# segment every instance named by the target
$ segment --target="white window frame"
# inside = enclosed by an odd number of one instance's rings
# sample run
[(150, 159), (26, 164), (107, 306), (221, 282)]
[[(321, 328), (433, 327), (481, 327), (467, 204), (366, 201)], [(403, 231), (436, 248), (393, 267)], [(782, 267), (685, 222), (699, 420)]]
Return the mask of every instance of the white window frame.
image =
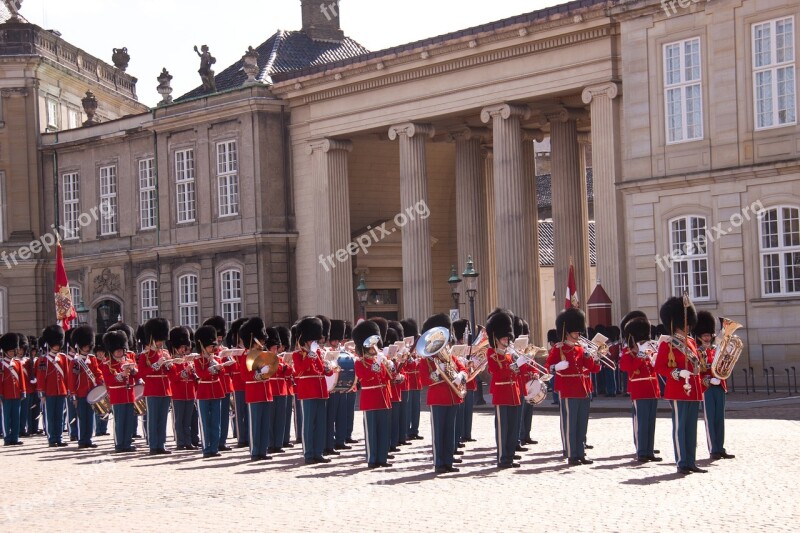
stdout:
[[(793, 240), (796, 244), (787, 244), (786, 219), (786, 210), (794, 210), (797, 218), (788, 219), (794, 222), (796, 228), (800, 223), (800, 206), (787, 204), (770, 207), (759, 214), (759, 259), (762, 296), (766, 298), (781, 297), (793, 297), (800, 296), (800, 281), (795, 282), (795, 291), (788, 290), (788, 255), (795, 255), (794, 261), (800, 261), (800, 229), (797, 237)], [(777, 263), (771, 262), (770, 267), (778, 269), (779, 276), (778, 280), (779, 290), (775, 292), (768, 292), (767, 287), (768, 280), (765, 275), (767, 256), (773, 256), (772, 261), (777, 257)], [(776, 233), (769, 233), (775, 235), (777, 246), (765, 247), (765, 225), (768, 217), (773, 211), (776, 215), (775, 224)]]
[(62, 186), (63, 198), (62, 202), (63, 224), (63, 237), (65, 241), (80, 239), (80, 177), (78, 172), (67, 172), (62, 175)]
[(82, 123), (82, 114), (77, 108), (67, 106), (67, 113), (68, 129), (75, 129), (81, 127)]
[(58, 101), (50, 97), (45, 97), (46, 107), (46, 128), (49, 130), (58, 130), (60, 123), (60, 106)]
[[(694, 37), (666, 43), (662, 47), (663, 55), (664, 99), (665, 138), (668, 145), (700, 140), (704, 138), (703, 80), (702, 49), (700, 37)], [(676, 91), (680, 93), (680, 137), (673, 137), (673, 132), (670, 126), (670, 94)], [(679, 81), (670, 83), (667, 58), (668, 48), (677, 46), (679, 51)], [(694, 136), (690, 136), (688, 120), (695, 113), (690, 113), (687, 108), (690, 101), (686, 92), (696, 88), (697, 93), (697, 104), (699, 108), (699, 121), (694, 126)], [(697, 42), (697, 78), (687, 79), (687, 60), (686, 45)], [(695, 103), (693, 98), (690, 102)]]
[(177, 284), (178, 290), (179, 325), (191, 327), (195, 331), (199, 326), (199, 276), (194, 273), (187, 273), (179, 276)]
[[(751, 24), (751, 62), (753, 74), (753, 100), (754, 126), (756, 131), (765, 130), (793, 125), (797, 124), (797, 87), (795, 59), (796, 55), (795, 42), (796, 27), (794, 21), (794, 16), (789, 16)], [(758, 81), (760, 74), (770, 73), (770, 103), (769, 116), (770, 124), (762, 123), (759, 111), (759, 89)], [(786, 104), (791, 106), (784, 111), (792, 113), (781, 123), (781, 110), (777, 108), (779, 104), (778, 87), (778, 71), (791, 72), (791, 98), (786, 97)], [(790, 21), (791, 26), (791, 37), (788, 42), (791, 58), (787, 60), (778, 61), (776, 31), (778, 23)], [(768, 25), (770, 35), (769, 64), (757, 65), (756, 34), (757, 29)]]
[(139, 285), (139, 296), (141, 323), (143, 324), (149, 319), (158, 317), (159, 311), (159, 301), (158, 282), (156, 276), (149, 276), (140, 280)]
[(71, 300), (72, 300), (73, 307), (77, 308), (79, 303), (83, 300), (82, 293), (82, 287), (80, 284), (76, 284), (70, 283), (69, 287)]
[(116, 170), (116, 165), (101, 166), (99, 170), (100, 192), (100, 236), (107, 236), (115, 235), (119, 232), (118, 221), (117, 188), (118, 184)]
[(194, 148), (179, 150), (175, 152), (175, 168), (177, 212), (177, 223), (191, 223), (195, 222), (196, 216), (196, 193)]
[[(708, 235), (708, 219), (702, 215), (691, 214), (672, 218), (668, 221), (669, 242), (672, 261), (670, 265), (670, 275), (671, 295), (680, 296), (687, 287), (691, 299), (695, 301), (709, 301), (711, 297), (711, 287), (710, 283), (711, 275), (708, 248), (709, 244)], [(685, 241), (677, 244), (675, 225), (684, 222)], [(705, 284), (697, 279), (705, 274)], [(697, 230), (698, 236), (692, 235)], [(697, 222), (696, 227), (693, 222)]]
[(138, 161), (139, 191), (139, 211), (140, 215), (139, 217), (140, 229), (145, 230), (157, 228), (158, 207), (157, 204), (157, 196), (155, 174), (155, 162), (154, 158), (145, 158)]
[(237, 144), (236, 140), (228, 140), (217, 143), (216, 147), (217, 155), (218, 210), (220, 218), (225, 217), (238, 215), (239, 207), (238, 153)]
[(0, 334), (6, 333), (8, 329), (7, 316), (7, 311), (8, 307), (7, 302), (7, 289), (4, 287), (0, 287)]
[(220, 314), (225, 320), (228, 325), (242, 316), (243, 300), (243, 277), (241, 269), (237, 268), (229, 268), (220, 272), (219, 278), (220, 282)]

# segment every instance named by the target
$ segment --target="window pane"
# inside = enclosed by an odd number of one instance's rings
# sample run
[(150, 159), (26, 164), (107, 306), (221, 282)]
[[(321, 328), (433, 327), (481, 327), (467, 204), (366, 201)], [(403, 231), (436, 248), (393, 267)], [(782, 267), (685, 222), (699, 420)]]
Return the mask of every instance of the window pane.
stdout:
[(681, 82), (680, 57), (680, 46), (678, 42), (673, 44), (670, 44), (665, 47), (665, 59), (666, 69), (665, 67), (666, 81), (667, 85), (677, 84)]
[(778, 124), (794, 123), (796, 119), (795, 92), (795, 85), (794, 66), (776, 69), (777, 83)]
[(793, 21), (790, 17), (776, 22), (775, 36), (776, 38), (776, 63), (789, 62), (794, 60), (793, 47), (794, 49)]
[(778, 223), (777, 219), (778, 213), (777, 209), (772, 209), (767, 211), (763, 212), (761, 224), (762, 240), (762, 248), (768, 249), (778, 247)]
[(782, 208), (782, 215), (783, 246), (787, 247), (800, 246), (800, 210), (793, 208)]
[(678, 253), (681, 255), (685, 255), (687, 248), (686, 218), (682, 218), (672, 222), (671, 239), (672, 246), (671, 247), (673, 253)]
[(762, 257), (762, 265), (764, 284), (764, 294), (776, 294), (781, 292), (780, 283), (780, 275), (779, 254), (764, 254)]
[(683, 81), (695, 81), (700, 79), (700, 44), (699, 39), (692, 39), (684, 43), (685, 59), (685, 66), (684, 68), (685, 76)]
[(701, 89), (700, 83), (686, 87), (686, 109), (687, 139), (691, 139), (702, 138), (702, 112)]
[(708, 298), (709, 296), (708, 274), (707, 265), (707, 260), (703, 259), (692, 261), (693, 278), (692, 295), (695, 298)]
[(671, 89), (667, 91), (667, 116), (668, 138), (669, 142), (674, 142), (683, 140), (683, 132), (682, 128), (683, 120), (683, 109), (681, 97), (681, 89)]
[(758, 127), (767, 127), (773, 125), (772, 106), (772, 70), (756, 72), (756, 105), (757, 121)]
[(786, 285), (786, 292), (791, 293), (800, 292), (800, 252), (792, 252), (784, 254)]
[(672, 266), (673, 272), (673, 295), (677, 296), (681, 296), (686, 289), (687, 291), (688, 273), (688, 261), (675, 261)]
[(755, 68), (762, 67), (771, 64), (771, 53), (770, 23), (756, 24), (753, 31), (754, 44)]

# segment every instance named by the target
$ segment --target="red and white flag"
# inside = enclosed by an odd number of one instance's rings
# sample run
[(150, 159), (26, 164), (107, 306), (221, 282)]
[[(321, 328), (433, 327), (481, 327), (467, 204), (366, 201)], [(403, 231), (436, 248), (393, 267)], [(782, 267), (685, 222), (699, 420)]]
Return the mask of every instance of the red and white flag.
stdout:
[(565, 309), (574, 308), (579, 307), (579, 301), (577, 292), (573, 264), (570, 258), (570, 264), (565, 299)]
[(70, 330), (70, 322), (77, 318), (77, 314), (71, 298), (68, 280), (64, 264), (60, 241), (58, 239), (56, 251), (55, 301), (56, 313), (57, 321), (65, 331)]

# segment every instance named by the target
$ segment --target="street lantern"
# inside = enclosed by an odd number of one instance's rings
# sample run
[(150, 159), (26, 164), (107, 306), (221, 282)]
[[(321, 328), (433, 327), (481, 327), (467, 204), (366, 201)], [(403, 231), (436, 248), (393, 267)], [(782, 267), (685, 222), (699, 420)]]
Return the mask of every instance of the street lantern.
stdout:
[(460, 291), (460, 287), (462, 280), (458, 275), (457, 270), (455, 265), (452, 264), (450, 276), (447, 283), (450, 285), (453, 304), (450, 315), (451, 321), (457, 320), (460, 318), (459, 311)]
[(88, 324), (89, 309), (86, 308), (83, 300), (81, 300), (78, 305), (75, 309), (77, 315), (78, 321), (80, 325), (84, 325)]
[(466, 269), (463, 271), (462, 275), (465, 281), (466, 289), (466, 293), (468, 297), (470, 306), (470, 326), (472, 332), (470, 336), (470, 343), (474, 340), (475, 322), (475, 309), (474, 302), (477, 291), (477, 280), (479, 273), (475, 270), (472, 257), (468, 256)]
[(366, 285), (365, 279), (362, 273), (358, 285), (356, 288), (357, 296), (359, 301), (360, 307), (360, 315), (362, 318), (366, 318), (366, 305), (369, 293), (369, 289)]

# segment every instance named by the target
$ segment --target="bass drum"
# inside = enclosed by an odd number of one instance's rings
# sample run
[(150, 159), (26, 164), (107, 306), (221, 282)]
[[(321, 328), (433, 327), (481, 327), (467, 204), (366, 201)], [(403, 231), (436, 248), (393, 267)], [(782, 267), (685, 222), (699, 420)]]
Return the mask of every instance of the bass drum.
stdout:
[(526, 400), (529, 404), (536, 405), (540, 404), (547, 397), (547, 388), (545, 384), (538, 379), (529, 380), (526, 385), (527, 393), (525, 397)]
[(147, 412), (146, 402), (144, 396), (144, 384), (138, 384), (134, 386), (134, 409), (137, 416), (142, 416)]
[(88, 403), (94, 411), (98, 415), (102, 418), (106, 419), (111, 411), (111, 406), (107, 389), (105, 385), (98, 385), (89, 391), (86, 398)]

